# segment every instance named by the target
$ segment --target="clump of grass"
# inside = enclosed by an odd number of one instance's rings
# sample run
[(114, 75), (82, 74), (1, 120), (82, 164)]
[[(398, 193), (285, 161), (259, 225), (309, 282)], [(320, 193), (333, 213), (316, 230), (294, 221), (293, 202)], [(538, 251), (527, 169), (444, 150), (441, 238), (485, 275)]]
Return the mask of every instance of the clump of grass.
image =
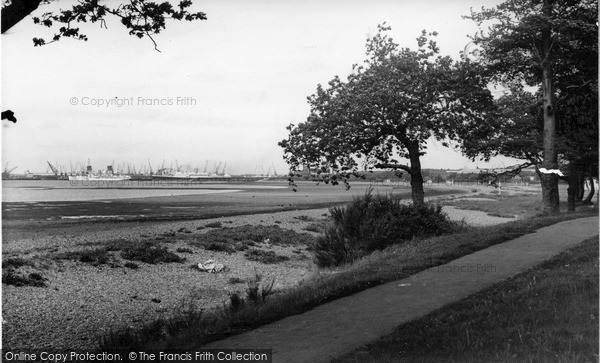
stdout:
[[(284, 229), (278, 226), (268, 226), (258, 225), (256, 226), (248, 225), (238, 227), (218, 229), (212, 230), (207, 233), (199, 235), (194, 240), (187, 242), (191, 245), (218, 252), (234, 253), (237, 251), (246, 251), (250, 248), (259, 244), (279, 245), (283, 246), (296, 245), (304, 245), (311, 244), (316, 238), (306, 233), (298, 233), (292, 230)], [(277, 262), (268, 262), (272, 264)]]
[(253, 278), (247, 280), (246, 297), (242, 298), (238, 293), (234, 293), (230, 294), (230, 301), (229, 310), (234, 313), (242, 310), (247, 305), (246, 301), (256, 306), (265, 303), (268, 297), (273, 294), (273, 290), (275, 282), (274, 276), (270, 281), (271, 282), (261, 283), (263, 276), (256, 271)]
[(113, 250), (113, 245), (109, 245), (111, 246), (107, 246), (94, 249), (88, 249), (77, 251), (73, 251), (61, 253), (53, 256), (54, 259), (64, 260), (68, 260), (77, 261), (90, 264), (94, 266), (99, 266), (104, 264), (108, 264), (113, 256), (108, 252)]
[(45, 282), (47, 279), (43, 277), (40, 273), (36, 272), (32, 272), (28, 274), (22, 274), (18, 273), (16, 268), (12, 267), (8, 267), (2, 271), (2, 283), (4, 284), (18, 286), (27, 286), (42, 287), (46, 286)]
[[(160, 318), (144, 326), (138, 331), (129, 328), (119, 331), (111, 331), (106, 335), (99, 337), (97, 345), (101, 351), (126, 353), (130, 351), (128, 347), (134, 347), (145, 346), (148, 341), (156, 342), (165, 338), (190, 329), (198, 329), (198, 327), (211, 321), (205, 317), (199, 303), (200, 295), (197, 293), (192, 293), (189, 297), (182, 300), (179, 306), (174, 309), (173, 315), (169, 318)], [(159, 301), (157, 298), (152, 300)]]
[(278, 255), (273, 251), (266, 251), (254, 248), (251, 248), (246, 251), (244, 255), (248, 260), (261, 262), (267, 264), (274, 264), (289, 260), (289, 257), (280, 255)]
[(221, 222), (212, 222), (207, 224), (206, 223), (205, 227), (210, 228), (222, 228), (223, 226)]
[(400, 200), (388, 195), (373, 195), (371, 188), (363, 196), (354, 198), (352, 202), (345, 207), (335, 207), (330, 210), (334, 223), (325, 230), (325, 235), (318, 238), (314, 245), (315, 261), (319, 266), (334, 266), (351, 262), (376, 250), (381, 250), (393, 244), (404, 242), (417, 237), (436, 235), (447, 233), (457, 230), (457, 225), (449, 219), (442, 211), (441, 207), (427, 204), (421, 205), (402, 204)]
[(103, 264), (107, 264), (109, 260), (109, 254), (107, 250), (103, 248), (98, 249), (81, 251), (79, 257), (79, 262), (89, 263), (96, 266)]
[(298, 233), (292, 230), (284, 229), (279, 226), (249, 225), (245, 225), (240, 227), (226, 228), (217, 230), (213, 230), (198, 236), (190, 244), (198, 246), (203, 246), (209, 243), (216, 242), (235, 244), (239, 242), (248, 246), (253, 246), (259, 243), (266, 243), (283, 246), (298, 245), (304, 245), (311, 244), (315, 238), (307, 233)]
[(304, 230), (312, 232), (320, 233), (324, 233), (326, 226), (324, 223), (320, 222), (315, 222), (311, 223), (302, 229)]
[(295, 219), (307, 222), (309, 221), (313, 221), (314, 219), (309, 216), (305, 215), (299, 215), (301, 216), (292, 217)]
[(124, 266), (131, 269), (138, 269), (139, 267), (139, 265), (133, 262), (132, 262), (129, 261), (125, 262)]
[(209, 242), (204, 245), (204, 249), (217, 252), (223, 252), (231, 254), (232, 253), (236, 252), (236, 248), (233, 246), (227, 243), (219, 242)]
[(237, 277), (230, 277), (228, 281), (229, 284), (237, 284), (245, 282), (245, 280)]
[(2, 268), (10, 268), (8, 267), (18, 268), (22, 266), (28, 265), (32, 265), (32, 262), (31, 262), (19, 257), (10, 257), (8, 258), (3, 260), (2, 263)]
[(263, 276), (257, 272), (256, 268), (254, 278), (247, 281), (248, 286), (246, 290), (248, 300), (256, 304), (263, 303), (267, 300), (268, 296), (273, 293), (273, 289), (275, 282), (274, 276), (270, 281), (265, 284), (261, 284)]
[(166, 247), (151, 243), (142, 243), (125, 247), (121, 253), (121, 257), (127, 260), (139, 261), (151, 264), (164, 263), (170, 263), (174, 262), (179, 263), (185, 261), (186, 259), (181, 257), (174, 253), (169, 251)]

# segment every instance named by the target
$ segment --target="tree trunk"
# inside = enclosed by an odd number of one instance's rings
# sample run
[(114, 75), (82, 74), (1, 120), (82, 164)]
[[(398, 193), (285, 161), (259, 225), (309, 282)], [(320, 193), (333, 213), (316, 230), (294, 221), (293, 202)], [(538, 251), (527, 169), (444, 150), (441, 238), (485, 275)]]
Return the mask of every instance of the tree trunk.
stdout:
[(410, 168), (411, 182), (412, 200), (415, 205), (420, 205), (424, 204), (424, 199), (423, 178), (421, 170), (419, 145), (417, 141), (406, 146), (409, 152)]
[[(542, 50), (541, 55), (545, 59), (542, 64), (542, 89), (544, 122), (543, 145), (544, 154), (542, 166), (549, 170), (554, 170), (558, 169), (557, 155), (555, 138), (556, 128), (556, 122), (554, 109), (553, 78), (550, 53), (551, 41), (551, 31), (549, 22), (542, 31)], [(548, 214), (555, 214), (559, 212), (559, 202), (558, 175), (551, 173), (543, 173), (541, 178), (542, 194), (542, 212)], [(544, 0), (543, 5), (543, 14), (547, 19), (550, 18), (552, 9), (549, 0)]]
[(573, 169), (576, 169), (572, 166), (571, 169), (568, 180), (568, 188), (567, 190), (568, 194), (567, 198), (568, 206), (567, 211), (576, 211), (576, 202), (578, 191), (579, 184), (579, 180), (578, 176)]
[(591, 176), (589, 177), (590, 183), (590, 190), (586, 198), (583, 200), (582, 204), (587, 205), (591, 205), (594, 203), (591, 201), (595, 193), (594, 179), (593, 176)]
[(582, 172), (578, 172), (577, 175), (578, 183), (578, 187), (577, 192), (578, 192), (576, 201), (578, 202), (582, 202), (584, 195), (585, 183), (585, 179), (586, 179), (583, 173)]

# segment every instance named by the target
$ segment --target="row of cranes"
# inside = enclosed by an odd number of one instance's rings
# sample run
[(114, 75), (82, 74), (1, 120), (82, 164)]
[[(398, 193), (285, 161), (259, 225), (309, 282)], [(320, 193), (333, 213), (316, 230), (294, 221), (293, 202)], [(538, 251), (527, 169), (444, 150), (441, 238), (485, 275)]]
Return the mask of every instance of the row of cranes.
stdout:
[[(134, 177), (146, 178), (170, 176), (209, 177), (230, 177), (231, 175), (226, 173), (227, 162), (213, 162), (212, 168), (209, 168), (209, 161), (207, 160), (203, 168), (193, 167), (189, 165), (181, 165), (177, 160), (171, 161), (168, 167), (164, 159), (158, 168), (153, 168), (150, 160), (139, 165), (127, 162), (115, 164), (115, 160), (103, 170), (93, 171), (89, 158), (87, 164), (80, 162), (74, 164), (70, 160), (68, 167), (60, 164), (47, 161), (47, 168), (45, 173), (32, 173), (27, 171), (23, 174), (12, 174), (17, 167), (10, 168), (7, 162), (2, 174), (2, 179), (56, 179), (60, 180), (67, 179), (71, 176), (79, 176), (89, 174), (101, 174), (128, 175)], [(271, 178), (279, 176), (273, 162), (267, 170), (261, 165), (256, 166), (254, 174), (245, 174), (244, 177), (258, 178)]]
[[(172, 161), (168, 167), (165, 164), (166, 160), (164, 160), (159, 168), (154, 170), (148, 158), (147, 164), (143, 163), (138, 167), (133, 163), (128, 162), (115, 164), (114, 159), (104, 172), (127, 175), (159, 175), (176, 172), (181, 173), (188, 173), (212, 175), (217, 175), (221, 176), (226, 175), (226, 162), (213, 163), (213, 168), (208, 170), (209, 162), (207, 160), (202, 172), (199, 168), (193, 168), (188, 165), (180, 165), (176, 159), (174, 166)], [(70, 160), (70, 167), (68, 171), (64, 166), (60, 165), (57, 167), (49, 161), (47, 163), (50, 170), (55, 176), (68, 175), (76, 175), (86, 173), (92, 171), (89, 159), (87, 165), (78, 162), (74, 165)], [(50, 173), (47, 169), (46, 173)]]
[(259, 168), (258, 164), (255, 169), (254, 175), (262, 177), (276, 177), (278, 176), (274, 163), (272, 163), (272, 164), (265, 173), (265, 168), (261, 165)]

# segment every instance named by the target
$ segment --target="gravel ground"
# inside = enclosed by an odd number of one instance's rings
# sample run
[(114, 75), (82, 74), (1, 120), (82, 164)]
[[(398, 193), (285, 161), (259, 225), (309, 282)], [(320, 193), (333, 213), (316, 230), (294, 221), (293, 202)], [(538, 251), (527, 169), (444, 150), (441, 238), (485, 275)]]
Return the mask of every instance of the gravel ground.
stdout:
[[(230, 278), (244, 279), (251, 278), (256, 271), (267, 279), (275, 278), (277, 289), (297, 284), (316, 270), (305, 248), (260, 245), (264, 249), (270, 249), (291, 259), (277, 264), (265, 264), (247, 260), (242, 253), (227, 254), (188, 246), (186, 239), (209, 230), (197, 228), (215, 222), (221, 222), (223, 226), (232, 227), (247, 225), (275, 225), (303, 233), (316, 234), (303, 229), (310, 224), (325, 218), (328, 209), (314, 209), (189, 221), (140, 223), (101, 230), (94, 228), (92, 234), (86, 224), (72, 225), (58, 235), (41, 235), (22, 239), (16, 238), (3, 242), (4, 259), (17, 256), (35, 261), (36, 267), (48, 280), (46, 288), (3, 285), (3, 347), (13, 349), (51, 348), (55, 350), (85, 350), (95, 348), (96, 338), (111, 329), (126, 327), (137, 327), (146, 322), (173, 314), (186, 299), (196, 298), (199, 305), (206, 309), (219, 306), (227, 301), (230, 293), (245, 290), (245, 283), (230, 284)], [(51, 259), (52, 254), (79, 250), (87, 246), (115, 240), (138, 241), (172, 232), (176, 232), (165, 245), (173, 252), (180, 247), (192, 248), (193, 254), (178, 253), (187, 258), (187, 262), (152, 265), (141, 262), (138, 270), (123, 267), (123, 260), (112, 267), (105, 265), (95, 266), (77, 261)], [(467, 224), (479, 226), (506, 222), (510, 219), (489, 216), (484, 212), (461, 210), (451, 207), (443, 207), (452, 220), (464, 220)], [(227, 267), (227, 271), (210, 275), (191, 267), (212, 258)], [(177, 233), (181, 229), (192, 231), (183, 238), (183, 233)]]

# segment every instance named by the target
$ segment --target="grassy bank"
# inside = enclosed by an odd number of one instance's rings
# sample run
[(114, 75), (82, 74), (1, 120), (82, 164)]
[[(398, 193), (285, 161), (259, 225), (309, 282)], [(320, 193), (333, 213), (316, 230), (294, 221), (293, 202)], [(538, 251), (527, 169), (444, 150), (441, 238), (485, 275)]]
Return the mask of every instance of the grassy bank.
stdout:
[[(178, 348), (197, 348), (203, 344), (246, 331), (291, 315), (298, 314), (329, 301), (390, 281), (405, 277), (428, 268), (449, 262), (457, 258), (498, 243), (503, 242), (534, 231), (539, 228), (565, 220), (596, 215), (597, 210), (588, 210), (580, 212), (555, 216), (542, 216), (491, 227), (465, 228), (457, 233), (420, 240), (416, 240), (375, 253), (350, 265), (340, 268), (335, 271), (323, 270), (299, 286), (275, 293), (271, 291), (266, 298), (255, 302), (248, 299), (246, 304), (228, 304), (214, 311), (204, 312), (192, 304), (187, 304), (171, 318), (150, 323), (138, 330), (114, 331), (102, 338), (99, 349), (106, 351), (124, 349), (145, 349), (151, 347)], [(257, 282), (248, 282), (248, 297), (255, 292)]]
[(423, 318), (401, 326), (392, 334), (333, 361), (335, 362), (409, 362), (454, 361), (458, 362), (517, 361), (533, 362), (537, 361), (584, 362), (598, 361), (598, 237), (584, 241), (582, 245), (565, 252), (534, 269), (456, 303), (445, 307)]

